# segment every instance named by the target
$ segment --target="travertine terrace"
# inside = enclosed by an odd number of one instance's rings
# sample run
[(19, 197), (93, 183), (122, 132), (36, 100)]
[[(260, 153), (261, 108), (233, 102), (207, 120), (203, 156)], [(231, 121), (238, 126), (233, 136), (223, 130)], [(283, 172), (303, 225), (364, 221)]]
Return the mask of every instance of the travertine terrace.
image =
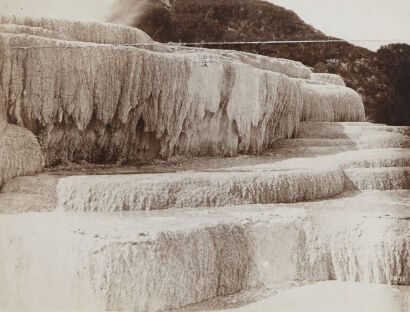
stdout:
[(269, 310), (268, 304), (288, 310), (284, 302), (325, 291), (340, 299), (353, 289), (364, 294), (345, 308), (372, 307), (374, 294), (389, 300), (392, 311), (407, 311), (410, 280), (410, 128), (378, 125), (365, 122), (362, 98), (335, 75), (314, 73), (302, 63), (231, 51), (211, 50), (156, 44), (141, 30), (116, 25), (27, 18), (0, 17), (0, 306), (6, 310), (141, 311), (202, 311), (235, 308), (241, 311)]

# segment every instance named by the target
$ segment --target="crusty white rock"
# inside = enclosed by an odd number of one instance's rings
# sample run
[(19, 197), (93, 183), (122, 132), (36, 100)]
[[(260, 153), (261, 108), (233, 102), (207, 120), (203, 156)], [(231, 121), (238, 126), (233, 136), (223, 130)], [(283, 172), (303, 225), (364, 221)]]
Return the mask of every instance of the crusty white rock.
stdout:
[(290, 137), (297, 131), (302, 99), (299, 85), (283, 75), (258, 69), (238, 62), (222, 62), (210, 54), (206, 64), (202, 63), (200, 55), (159, 53), (134, 48), (106, 47), (92, 48), (54, 40), (16, 35), (1, 35), (8, 46), (35, 44), (41, 45), (48, 44), (59, 45), (58, 49), (31, 49), (14, 51), (6, 56), (6, 65), (13, 69), (2, 74), (9, 72), (6, 97), (10, 119), (38, 134), (49, 164), (61, 161), (85, 159), (94, 162), (99, 162), (129, 159), (150, 159), (154, 157), (167, 157), (175, 154), (194, 155), (230, 155), (260, 151), (276, 139)]
[(92, 176), (74, 176), (61, 179), (57, 186), (57, 194), (59, 202), (59, 209), (69, 211), (112, 211), (151, 210), (190, 207), (224, 206), (238, 204), (270, 203), (281, 202), (294, 202), (324, 198), (328, 198), (343, 192), (345, 183), (343, 171), (339, 169), (323, 169), (321, 170), (308, 170), (257, 172), (198, 172), (140, 175)]
[(145, 33), (137, 28), (113, 24), (92, 22), (84, 22), (64, 20), (44, 18), (23, 17), (11, 16), (0, 16), (0, 32), (32, 35), (57, 39), (72, 41), (78, 41), (91, 42), (103, 44), (122, 44), (149, 43), (154, 41)]
[(346, 180), (346, 188), (362, 190), (385, 190), (406, 189), (410, 189), (410, 167), (389, 167), (385, 168), (357, 168), (345, 170)]
[[(96, 43), (126, 43), (147, 41), (142, 32), (131, 28), (106, 24), (67, 22), (58, 20), (2, 18), (1, 23), (4, 33), (0, 35), (2, 62), (0, 107), (3, 112), (8, 111), (8, 120), (27, 128), (37, 135), (48, 165), (64, 162), (85, 160), (96, 163), (130, 160), (149, 160), (156, 157), (167, 158), (173, 155), (197, 156), (210, 155), (234, 155), (238, 153), (256, 153), (271, 145), (276, 139), (292, 137), (298, 130), (299, 120), (363, 120), (364, 113), (362, 100), (353, 90), (335, 86), (317, 86), (313, 95), (306, 91), (307, 87), (288, 77), (308, 79), (312, 70), (298, 62), (253, 55), (248, 53), (164, 46), (142, 47), (138, 48), (106, 45), (97, 47)], [(13, 49), (29, 45), (31, 49)]]
[[(309, 157), (300, 157), (294, 152), (294, 158), (272, 160), (265, 163), (246, 165), (246, 161), (239, 166), (206, 171), (196, 171), (144, 174), (73, 176), (60, 179), (57, 186), (58, 208), (64, 211), (121, 211), (152, 210), (189, 207), (222, 207), (228, 205), (265, 203), (285, 203), (328, 198), (352, 189), (381, 189), (371, 185), (385, 184), (384, 189), (406, 189), (410, 187), (407, 167), (410, 167), (410, 156), (407, 149), (377, 149), (342, 152), (332, 155)], [(381, 169), (365, 171), (345, 171), (351, 168), (373, 168)], [(400, 167), (393, 170), (379, 167)]]
[(391, 284), (398, 284), (396, 277), (402, 277), (402, 284), (409, 284), (410, 274), (409, 252), (410, 226), (405, 218), (408, 207), (404, 201), (409, 191), (400, 195), (381, 193), (360, 194), (327, 202), (311, 202), (303, 204), (232, 207), (221, 210), (196, 210), (186, 209), (145, 213), (99, 214), (68, 214), (48, 213), (0, 215), (1, 236), (0, 271), (0, 302), (3, 307), (25, 309), (120, 310), (153, 311), (175, 308), (219, 296), (229, 295), (251, 287), (263, 287), (285, 282), (300, 281), (312, 282), (331, 279)]
[(344, 86), (346, 86), (344, 81), (343, 78), (338, 75), (334, 74), (324, 73), (312, 73), (310, 76), (310, 80), (314, 81), (327, 83), (335, 85)]
[[(163, 164), (169, 173), (137, 174), (161, 169), (161, 165), (142, 168), (121, 166), (85, 166), (69, 165), (35, 177), (21, 177), (7, 184), (0, 195), (0, 307), (6, 310), (109, 310), (162, 311), (237, 293), (253, 286), (257, 289), (296, 282), (307, 283), (332, 280), (396, 284), (410, 284), (410, 237), (408, 191), (378, 192), (356, 192), (365, 189), (409, 189), (409, 157), (407, 128), (334, 123), (306, 122), (299, 124), (300, 120), (329, 121), (341, 120), (358, 121), (365, 117), (360, 95), (342, 85), (339, 77), (312, 74), (310, 69), (300, 63), (236, 52), (186, 48), (167, 45), (133, 48), (122, 44), (153, 41), (141, 31), (120, 26), (39, 19), (0, 18), (0, 183), (14, 176), (35, 173), (43, 164), (43, 152), (49, 164), (82, 160), (100, 163), (122, 160), (149, 160), (158, 157), (257, 153), (271, 146), (284, 146), (259, 157), (218, 158), (219, 166), (205, 167), (216, 159), (190, 159), (188, 164)], [(244, 204), (305, 201), (336, 196), (334, 200), (290, 204), (230, 206)], [(363, 147), (397, 147), (401, 148), (350, 151), (376, 138), (380, 140)], [(298, 135), (299, 141), (276, 141)], [(339, 193), (355, 189), (344, 197)], [(95, 175), (63, 177), (87, 173)], [(225, 206), (213, 209), (204, 206)]]
[(44, 165), (44, 158), (39, 144), (35, 136), (28, 130), (18, 126), (11, 125), (7, 125), (0, 135), (0, 189), (5, 182), (11, 178), (22, 175), (28, 175), (33, 174), (41, 170)]
[(322, 122), (355, 121), (365, 121), (365, 115), (363, 103), (361, 96), (353, 90), (342, 86), (330, 85), (324, 85), (305, 83), (301, 83), (303, 102), (303, 107), (301, 120), (306, 121)]

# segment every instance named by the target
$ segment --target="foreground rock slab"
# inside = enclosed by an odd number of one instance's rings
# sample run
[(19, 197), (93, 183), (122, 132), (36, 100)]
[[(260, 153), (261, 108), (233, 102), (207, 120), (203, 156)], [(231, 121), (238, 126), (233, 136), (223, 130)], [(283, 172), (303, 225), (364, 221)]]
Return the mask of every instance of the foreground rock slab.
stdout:
[(334, 200), (296, 204), (235, 206), (218, 209), (180, 209), (155, 212), (96, 213), (92, 214), (42, 213), (0, 214), (1, 244), (0, 262), (2, 268), (0, 281), (2, 306), (9, 308), (62, 309), (85, 310), (89, 309), (153, 311), (180, 307), (215, 297), (230, 295), (249, 288), (259, 288), (296, 280), (311, 282), (333, 279), (344, 281), (353, 281), (408, 285), (410, 277), (409, 249), (410, 237), (408, 191), (352, 193)]
[(207, 301), (203, 303), (195, 305), (191, 305), (185, 308), (174, 310), (174, 312), (214, 311), (249, 312), (257, 311), (264, 312), (278, 311), (289, 312), (343, 312), (347, 311), (354, 312), (370, 311), (375, 312), (406, 312), (410, 310), (410, 287), (393, 287), (384, 285), (331, 281), (326, 282), (319, 282), (312, 285), (301, 286), (279, 291), (274, 295), (264, 298), (255, 298), (255, 294), (241, 293), (242, 294)]

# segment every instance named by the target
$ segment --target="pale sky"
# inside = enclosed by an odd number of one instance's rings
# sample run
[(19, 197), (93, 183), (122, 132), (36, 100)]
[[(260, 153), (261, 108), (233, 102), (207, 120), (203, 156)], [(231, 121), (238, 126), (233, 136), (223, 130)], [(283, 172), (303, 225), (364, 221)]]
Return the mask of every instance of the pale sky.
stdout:
[[(303, 20), (316, 28), (329, 35), (345, 39), (387, 39), (393, 42), (403, 41), (410, 44), (410, 0), (267, 0), (273, 3), (295, 11)], [(117, 0), (0, 0), (0, 14), (26, 16), (41, 16), (79, 20), (105, 21), (110, 14), (112, 6)], [(380, 45), (390, 43), (383, 40), (383, 42), (354, 42), (354, 44), (364, 46), (376, 50)]]
[[(267, 0), (270, 2), (295, 11), (305, 22), (313, 26), (328, 35), (346, 39), (378, 39), (380, 40), (391, 39), (395, 42), (402, 41), (410, 44), (410, 0)], [(361, 45), (374, 50), (380, 46), (391, 42), (352, 42), (357, 45)]]

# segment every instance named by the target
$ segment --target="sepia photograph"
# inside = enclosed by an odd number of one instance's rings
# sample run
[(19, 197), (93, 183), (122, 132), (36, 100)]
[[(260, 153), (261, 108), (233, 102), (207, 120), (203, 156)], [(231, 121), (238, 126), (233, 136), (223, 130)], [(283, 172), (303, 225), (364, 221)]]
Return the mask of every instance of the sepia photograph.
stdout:
[(0, 312), (13, 312), (389, 312), (410, 312), (410, 1), (404, 0), (0, 0)]

